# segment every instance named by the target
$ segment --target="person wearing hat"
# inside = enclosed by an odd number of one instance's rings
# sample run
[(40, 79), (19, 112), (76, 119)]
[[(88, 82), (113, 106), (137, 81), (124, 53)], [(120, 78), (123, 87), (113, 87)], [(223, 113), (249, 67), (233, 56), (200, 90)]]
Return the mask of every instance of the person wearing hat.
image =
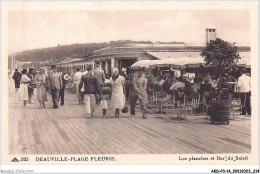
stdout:
[(79, 89), (79, 85), (81, 80), (81, 78), (83, 74), (80, 69), (81, 68), (76, 68), (76, 73), (75, 73), (73, 78), (74, 82), (76, 85), (76, 95), (78, 99), (79, 103), (79, 105), (83, 103), (83, 98)]
[[(103, 70), (101, 69), (100, 64), (98, 61), (95, 65), (95, 70), (93, 72), (97, 78), (98, 79), (98, 83), (100, 91), (101, 93), (103, 86), (104, 88), (105, 75)], [(101, 100), (99, 100), (103, 97), (101, 95), (103, 94), (99, 93), (96, 97), (96, 103), (97, 103), (99, 104)]]
[(33, 101), (32, 100), (35, 87), (36, 87), (34, 81), (34, 68), (29, 68), (29, 73), (28, 71), (27, 75), (31, 80), (28, 87), (28, 98), (29, 96), (28, 100), (29, 104), (33, 104)]
[(40, 107), (41, 108), (45, 108), (45, 103), (43, 102), (47, 101), (47, 76), (45, 72), (45, 69), (42, 67), (37, 70), (39, 71), (36, 75), (34, 79), (35, 80), (37, 95), (37, 100), (39, 101)]
[(63, 86), (60, 90), (59, 95), (59, 99), (61, 99), (61, 106), (64, 106), (64, 94), (66, 86), (68, 79), (68, 75), (65, 77), (64, 71), (62, 67), (59, 67), (59, 72), (62, 78)]
[(25, 69), (22, 70), (21, 85), (21, 96), (23, 100), (24, 106), (29, 106), (28, 101), (28, 87), (30, 80), (30, 79), (27, 75), (27, 70)]
[(135, 107), (137, 99), (139, 100), (141, 106), (142, 112), (142, 116), (145, 120), (147, 118), (146, 113), (147, 111), (149, 114), (148, 108), (147, 110), (146, 105), (148, 102), (148, 98), (146, 90), (147, 86), (147, 80), (144, 75), (144, 69), (142, 68), (140, 68), (136, 76), (133, 80), (133, 89), (131, 94), (130, 105), (131, 105), (130, 108), (131, 115), (135, 115)]
[(22, 74), (17, 70), (19, 69), (15, 69), (15, 71), (12, 77), (15, 83), (15, 92), (18, 92), (18, 90), (20, 87), (20, 83)]
[(99, 91), (98, 81), (97, 77), (93, 74), (92, 69), (92, 65), (88, 65), (87, 68), (88, 73), (82, 76), (81, 79), (79, 86), (79, 92), (80, 90), (83, 94), (84, 92), (84, 99), (85, 103), (86, 113), (88, 117), (93, 117), (93, 114), (95, 110), (95, 95), (100, 92)]
[(58, 104), (59, 94), (60, 91), (63, 87), (63, 83), (61, 75), (58, 71), (57, 73), (57, 69), (56, 65), (52, 65), (51, 67), (51, 71), (48, 75), (47, 82), (48, 86), (48, 90), (51, 90), (51, 92), (53, 103), (53, 108), (57, 109), (58, 108)]

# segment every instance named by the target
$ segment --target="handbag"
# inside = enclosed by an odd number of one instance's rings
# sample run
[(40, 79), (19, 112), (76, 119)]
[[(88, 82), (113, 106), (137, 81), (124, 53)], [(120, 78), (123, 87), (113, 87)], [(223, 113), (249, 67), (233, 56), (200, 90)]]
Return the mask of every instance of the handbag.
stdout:
[(123, 112), (121, 113), (128, 113), (128, 106), (127, 108), (126, 103), (124, 107), (121, 111)]

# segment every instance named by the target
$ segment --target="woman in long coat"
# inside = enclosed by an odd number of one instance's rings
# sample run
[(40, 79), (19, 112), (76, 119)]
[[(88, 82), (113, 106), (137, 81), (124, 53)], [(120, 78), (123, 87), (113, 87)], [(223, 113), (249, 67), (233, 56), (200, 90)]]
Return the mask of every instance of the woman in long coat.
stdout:
[(124, 90), (123, 84), (124, 86), (125, 78), (123, 76), (119, 75), (119, 70), (116, 68), (114, 68), (112, 72), (112, 77), (110, 79), (112, 90), (111, 102), (111, 106), (116, 109), (115, 113), (115, 117), (118, 118), (119, 116), (120, 109), (123, 109), (125, 106), (125, 99)]
[(47, 76), (45, 72), (45, 69), (40, 67), (39, 72), (35, 77), (35, 81), (37, 92), (37, 100), (38, 100), (40, 104), (40, 108), (44, 107), (45, 109), (45, 105), (44, 101), (47, 101), (47, 90), (46, 86), (47, 86), (46, 82)]
[(21, 97), (23, 101), (24, 105), (25, 106), (29, 106), (28, 101), (28, 87), (30, 80), (30, 79), (27, 75), (27, 70), (25, 69), (22, 70), (21, 84), (20, 89), (21, 87)]

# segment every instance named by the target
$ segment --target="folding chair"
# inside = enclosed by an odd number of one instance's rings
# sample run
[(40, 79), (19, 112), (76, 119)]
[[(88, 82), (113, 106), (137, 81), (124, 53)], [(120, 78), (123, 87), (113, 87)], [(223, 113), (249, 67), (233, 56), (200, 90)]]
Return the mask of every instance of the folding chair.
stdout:
[(230, 97), (231, 103), (231, 110), (233, 118), (234, 121), (234, 117), (235, 109), (238, 108), (242, 109), (242, 105), (241, 100), (238, 96), (237, 98)]
[(156, 104), (160, 107), (160, 115), (162, 119), (163, 117), (163, 109), (166, 108), (168, 109), (174, 106), (172, 104), (171, 101), (171, 96), (167, 95), (167, 93), (163, 92), (157, 92), (155, 96), (156, 100)]
[[(192, 93), (191, 97), (190, 98), (186, 98), (186, 106), (185, 104), (186, 108), (186, 116), (188, 111), (188, 110), (192, 112), (190, 113), (193, 114), (193, 110), (198, 108), (200, 104), (200, 94), (198, 93)], [(195, 113), (196, 115), (196, 112)]]

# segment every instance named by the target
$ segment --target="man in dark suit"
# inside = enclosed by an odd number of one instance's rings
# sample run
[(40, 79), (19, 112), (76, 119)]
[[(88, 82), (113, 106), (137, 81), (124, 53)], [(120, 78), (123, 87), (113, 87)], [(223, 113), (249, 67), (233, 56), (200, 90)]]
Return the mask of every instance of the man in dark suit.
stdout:
[(51, 91), (51, 92), (53, 103), (53, 108), (57, 109), (58, 107), (58, 101), (60, 89), (64, 88), (63, 87), (63, 83), (62, 78), (60, 73), (58, 72), (57, 71), (56, 65), (52, 65), (51, 68), (51, 70), (49, 74), (48, 75), (47, 82), (49, 91), (50, 89)]
[[(92, 65), (88, 65), (87, 69), (88, 73), (83, 75), (81, 78), (81, 80), (79, 86), (79, 91), (83, 92), (84, 94), (85, 106), (86, 110), (86, 114), (90, 117), (92, 117), (95, 109), (95, 94), (100, 93), (99, 90), (98, 84), (98, 80), (96, 76), (93, 72), (92, 69)], [(85, 90), (82, 90), (83, 89)]]
[(20, 88), (21, 76), (23, 75), (17, 70), (19, 69), (15, 69), (15, 71), (13, 77), (12, 77), (15, 83), (15, 92), (18, 92), (18, 88)]
[[(96, 63), (95, 66), (96, 67), (94, 71), (93, 72), (96, 77), (98, 81), (98, 85), (101, 92), (102, 90), (102, 89), (104, 86), (105, 76), (104, 71), (100, 68), (100, 64), (98, 63)], [(96, 95), (96, 103), (100, 103), (100, 101), (101, 97), (102, 99), (101, 94), (100, 92), (97, 97)]]
[(67, 76), (65, 76), (64, 71), (65, 70), (61, 67), (59, 67), (59, 72), (61, 76), (63, 84), (63, 86), (60, 90), (59, 95), (59, 101), (61, 98), (61, 106), (64, 106), (64, 96), (66, 85), (68, 78), (67, 80)]

